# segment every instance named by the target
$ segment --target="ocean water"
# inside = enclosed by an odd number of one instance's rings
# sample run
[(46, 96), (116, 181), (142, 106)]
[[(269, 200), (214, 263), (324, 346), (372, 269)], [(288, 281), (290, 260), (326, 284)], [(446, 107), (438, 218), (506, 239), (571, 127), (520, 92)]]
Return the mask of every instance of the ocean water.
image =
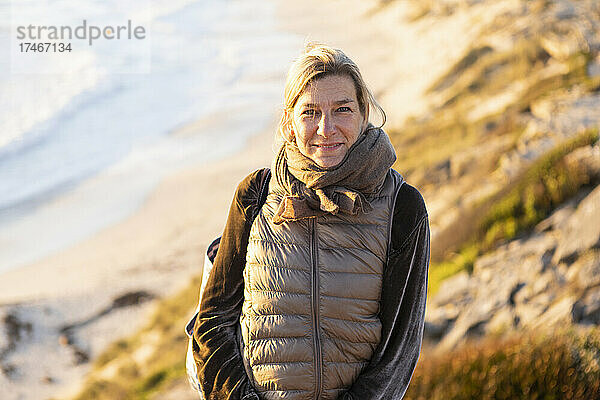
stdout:
[[(302, 38), (277, 31), (274, 5), (271, 1), (243, 0), (142, 0), (137, 1), (97, 0), (16, 0), (0, 2), (0, 189), (0, 272), (27, 264), (75, 243), (133, 213), (161, 179), (179, 169), (208, 162), (240, 150), (248, 138), (270, 126), (281, 101), (285, 71), (301, 48)], [(17, 27), (32, 24), (78, 27), (84, 21), (102, 26), (126, 24), (128, 20), (145, 28), (144, 40), (98, 40), (90, 46), (85, 40), (73, 40), (73, 52), (50, 54), (19, 53), (19, 44), (26, 41), (17, 38)], [(198, 120), (212, 121), (206, 127), (184, 135), (172, 134), (179, 129)]]

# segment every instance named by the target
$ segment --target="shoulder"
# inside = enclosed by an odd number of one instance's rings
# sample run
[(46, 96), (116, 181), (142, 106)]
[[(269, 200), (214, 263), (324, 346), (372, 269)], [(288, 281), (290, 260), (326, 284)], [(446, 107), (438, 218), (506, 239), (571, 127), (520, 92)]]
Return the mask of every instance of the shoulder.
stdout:
[(401, 247), (412, 234), (416, 230), (421, 227), (428, 228), (428, 215), (424, 199), (420, 192), (413, 186), (404, 181), (398, 192), (394, 207), (394, 212), (392, 224), (392, 242), (395, 248)]
[(234, 197), (234, 201), (239, 207), (243, 209), (245, 214), (248, 215), (249, 209), (257, 204), (261, 192), (262, 186), (265, 182), (265, 180), (270, 172), (268, 168), (263, 168), (255, 171), (246, 176), (238, 185)]
[(426, 205), (424, 199), (419, 191), (413, 186), (405, 182), (404, 182), (398, 192), (395, 203), (394, 210), (394, 220), (398, 216), (402, 217), (405, 221), (411, 220), (417, 222), (427, 215)]

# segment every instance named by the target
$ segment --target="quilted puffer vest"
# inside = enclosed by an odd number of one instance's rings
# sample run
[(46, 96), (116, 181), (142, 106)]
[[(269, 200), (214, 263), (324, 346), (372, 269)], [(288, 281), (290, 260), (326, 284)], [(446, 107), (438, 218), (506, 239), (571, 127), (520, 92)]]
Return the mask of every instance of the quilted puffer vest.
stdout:
[(331, 214), (278, 225), (272, 224), (272, 218), (284, 194), (279, 188), (271, 186), (265, 203), (251, 228), (244, 274), (245, 285), (243, 309), (240, 319), (242, 355), (247, 372), (254, 386), (264, 399), (336, 399), (340, 392), (348, 389), (370, 359), (381, 338), (381, 324), (378, 314), (384, 264), (386, 260), (395, 198), (403, 178), (396, 172), (390, 169), (378, 195), (371, 199), (373, 211), (352, 216)]

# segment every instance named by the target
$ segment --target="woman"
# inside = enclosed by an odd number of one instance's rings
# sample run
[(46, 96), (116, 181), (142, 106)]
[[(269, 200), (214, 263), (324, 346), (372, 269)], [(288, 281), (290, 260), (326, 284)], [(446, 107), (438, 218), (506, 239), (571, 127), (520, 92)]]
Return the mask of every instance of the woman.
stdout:
[(265, 171), (258, 171), (245, 178), (237, 188), (213, 268), (203, 295), (194, 332), (193, 350), (204, 395), (208, 399), (398, 399), (404, 395), (419, 355), (423, 329), (429, 254), (429, 232), (427, 212), (421, 195), (391, 168), (397, 156), (384, 130), (368, 123), (371, 108), (382, 111), (367, 88), (356, 65), (342, 51), (325, 46), (310, 47), (290, 68), (285, 88), (285, 107), (279, 126), (279, 135), (283, 142), (271, 168), (272, 175), (264, 205), (259, 198)]

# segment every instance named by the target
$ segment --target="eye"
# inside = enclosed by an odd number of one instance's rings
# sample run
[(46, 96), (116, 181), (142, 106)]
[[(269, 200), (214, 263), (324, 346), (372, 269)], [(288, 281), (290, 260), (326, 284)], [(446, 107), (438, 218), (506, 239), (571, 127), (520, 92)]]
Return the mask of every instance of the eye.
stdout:
[(303, 111), (301, 115), (309, 117), (313, 117), (315, 114), (316, 113), (314, 109), (307, 109)]
[(346, 106), (342, 106), (337, 109), (337, 111), (342, 112), (350, 112), (352, 111), (350, 107)]

